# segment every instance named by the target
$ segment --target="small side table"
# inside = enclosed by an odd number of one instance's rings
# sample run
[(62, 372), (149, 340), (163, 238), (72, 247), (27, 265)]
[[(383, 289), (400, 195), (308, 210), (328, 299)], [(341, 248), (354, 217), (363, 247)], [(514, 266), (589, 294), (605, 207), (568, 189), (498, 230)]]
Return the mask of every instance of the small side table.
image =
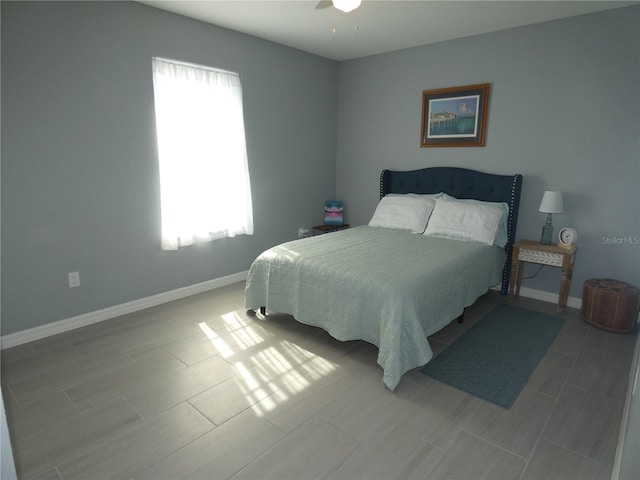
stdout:
[(589, 279), (584, 282), (581, 313), (585, 321), (597, 327), (608, 331), (625, 333), (633, 331), (636, 326), (636, 320), (640, 306), (640, 289), (627, 283), (612, 279)]
[(557, 311), (562, 311), (566, 305), (571, 281), (576, 249), (575, 245), (565, 248), (554, 244), (548, 245), (542, 244), (538, 242), (529, 240), (522, 240), (515, 243), (513, 247), (512, 259), (511, 282), (509, 292), (511, 296), (519, 296), (520, 289), (524, 267), (524, 262), (533, 263), (552, 266), (561, 268), (561, 279)]
[(322, 225), (312, 226), (312, 236), (318, 235), (322, 234), (341, 230), (349, 228), (349, 224), (335, 225), (326, 225)]

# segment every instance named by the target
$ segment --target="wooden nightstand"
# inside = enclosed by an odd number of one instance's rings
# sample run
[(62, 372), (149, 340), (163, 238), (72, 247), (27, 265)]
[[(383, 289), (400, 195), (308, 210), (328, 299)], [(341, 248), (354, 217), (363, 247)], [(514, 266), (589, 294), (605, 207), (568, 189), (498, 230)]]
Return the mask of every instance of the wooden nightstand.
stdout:
[(522, 240), (515, 243), (513, 247), (512, 259), (511, 282), (509, 292), (511, 296), (518, 296), (520, 289), (524, 267), (524, 262), (533, 263), (552, 266), (561, 268), (561, 279), (557, 311), (562, 311), (567, 302), (575, 257), (576, 249), (575, 245), (565, 248), (554, 244), (548, 245), (544, 245), (538, 242), (529, 240)]
[(322, 234), (341, 230), (349, 228), (349, 224), (343, 224), (341, 225), (318, 225), (312, 227), (312, 236), (318, 235)]

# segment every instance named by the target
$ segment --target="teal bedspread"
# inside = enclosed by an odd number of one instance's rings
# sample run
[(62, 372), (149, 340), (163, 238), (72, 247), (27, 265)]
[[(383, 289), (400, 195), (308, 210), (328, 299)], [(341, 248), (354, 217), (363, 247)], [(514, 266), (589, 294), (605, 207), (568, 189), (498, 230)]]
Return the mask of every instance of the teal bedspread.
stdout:
[(262, 253), (251, 266), (246, 284), (245, 307), (253, 310), (264, 306), (270, 311), (291, 314), (298, 322), (320, 327), (339, 340), (364, 340), (379, 347), (378, 363), (384, 370), (383, 383), (393, 391), (406, 371), (426, 364), (433, 356), (427, 337), (446, 326), (492, 286), (500, 282), (505, 256), (503, 249), (478, 243), (424, 236), (391, 229), (362, 226), (324, 235), (284, 243)]

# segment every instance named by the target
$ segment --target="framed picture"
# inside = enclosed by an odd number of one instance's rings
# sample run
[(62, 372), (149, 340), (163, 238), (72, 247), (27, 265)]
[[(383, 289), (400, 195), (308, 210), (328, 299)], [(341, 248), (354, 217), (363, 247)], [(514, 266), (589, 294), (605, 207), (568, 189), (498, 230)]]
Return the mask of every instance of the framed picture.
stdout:
[(452, 146), (456, 147), (471, 146), (484, 146), (489, 90), (489, 83), (465, 86), (423, 91), (422, 100), (422, 121), (420, 147), (435, 147)]
[(335, 200), (327, 200), (324, 204), (324, 225), (343, 225), (343, 212), (344, 208), (343, 201)]

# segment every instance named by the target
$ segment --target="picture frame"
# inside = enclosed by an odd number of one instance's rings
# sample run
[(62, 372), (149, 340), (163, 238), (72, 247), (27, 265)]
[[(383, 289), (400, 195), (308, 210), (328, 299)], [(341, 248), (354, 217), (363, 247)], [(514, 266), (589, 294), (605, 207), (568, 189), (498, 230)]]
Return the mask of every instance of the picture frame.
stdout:
[(460, 147), (485, 146), (486, 125), (488, 110), (488, 102), (490, 83), (480, 84), (454, 87), (431, 90), (424, 90), (422, 96), (422, 115), (420, 147)]

